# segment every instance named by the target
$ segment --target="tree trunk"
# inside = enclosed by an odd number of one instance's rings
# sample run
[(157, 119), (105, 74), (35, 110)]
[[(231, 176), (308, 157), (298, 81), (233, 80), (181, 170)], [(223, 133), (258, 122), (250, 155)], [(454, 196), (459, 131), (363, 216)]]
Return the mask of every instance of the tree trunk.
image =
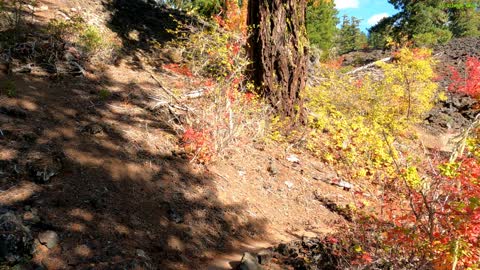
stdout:
[(252, 79), (258, 88), (259, 94), (268, 100), (279, 115), (295, 120), (304, 121), (303, 105), (301, 93), (305, 87), (306, 81), (308, 46), (305, 23), (306, 7), (306, 0), (249, 0), (247, 24), (253, 29), (249, 40), (249, 55), (252, 61), (251, 69), (252, 73)]

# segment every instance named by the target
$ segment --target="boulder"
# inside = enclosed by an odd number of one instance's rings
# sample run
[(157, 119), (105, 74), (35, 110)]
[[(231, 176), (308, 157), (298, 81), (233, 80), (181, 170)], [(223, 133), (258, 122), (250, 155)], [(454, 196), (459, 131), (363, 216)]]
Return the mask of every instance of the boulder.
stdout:
[(47, 246), (47, 248), (51, 249), (58, 245), (59, 241), (59, 237), (57, 233), (53, 231), (46, 231), (44, 232), (43, 232), (38, 235), (38, 239), (40, 242), (42, 244), (46, 246)]
[(241, 261), (237, 268), (237, 270), (261, 270), (263, 269), (258, 262), (257, 257), (247, 252), (245, 252), (242, 257)]

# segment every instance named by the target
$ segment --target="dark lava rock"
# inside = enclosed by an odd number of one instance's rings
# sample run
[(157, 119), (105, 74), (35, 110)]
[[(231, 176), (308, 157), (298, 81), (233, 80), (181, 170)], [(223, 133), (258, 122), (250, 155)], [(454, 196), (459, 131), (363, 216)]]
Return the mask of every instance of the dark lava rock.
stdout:
[(93, 123), (94, 124), (90, 124), (84, 127), (82, 131), (85, 132), (89, 133), (93, 135), (97, 134), (102, 133), (104, 129), (103, 128), (101, 125)]
[(35, 183), (43, 184), (48, 183), (51, 179), (55, 175), (59, 174), (62, 168), (63, 161), (62, 157), (42, 157), (42, 158), (31, 161), (27, 163), (26, 167), (29, 174), (33, 179)]
[(265, 249), (267, 250), (263, 250), (257, 253), (257, 257), (259, 264), (264, 265), (269, 263), (273, 256), (273, 249)]
[(19, 261), (26, 256), (30, 256), (32, 251), (33, 239), (30, 231), (13, 212), (8, 212), (0, 215), (0, 261), (12, 263)]
[(0, 113), (12, 117), (24, 119), (27, 117), (27, 113), (23, 110), (18, 108), (4, 107), (0, 107)]
[(175, 208), (171, 207), (170, 208), (167, 212), (169, 220), (174, 222), (178, 224), (179, 223), (183, 223), (184, 221), (182, 214), (178, 212)]
[[(296, 240), (291, 242), (279, 244), (277, 247), (268, 250), (272, 258), (276, 259), (262, 262), (262, 265), (266, 265), (267, 268), (273, 265), (284, 267), (287, 265), (291, 267), (287, 269), (302, 270), (316, 270), (343, 269), (338, 267), (340, 266), (339, 261), (338, 254), (333, 251), (338, 249), (333, 246), (335, 245), (323, 239), (317, 238), (305, 238), (302, 240)], [(256, 257), (260, 259), (260, 252)]]

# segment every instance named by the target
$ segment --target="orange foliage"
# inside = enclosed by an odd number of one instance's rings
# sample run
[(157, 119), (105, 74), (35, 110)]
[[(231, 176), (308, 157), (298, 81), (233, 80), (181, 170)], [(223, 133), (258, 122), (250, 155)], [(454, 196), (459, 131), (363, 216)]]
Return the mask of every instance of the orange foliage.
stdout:
[(230, 0), (226, 0), (225, 4), (226, 8), (222, 12), (224, 16), (217, 15), (213, 17), (221, 27), (229, 31), (240, 33), (246, 35), (247, 31), (247, 5), (243, 4), (240, 8), (236, 1)]

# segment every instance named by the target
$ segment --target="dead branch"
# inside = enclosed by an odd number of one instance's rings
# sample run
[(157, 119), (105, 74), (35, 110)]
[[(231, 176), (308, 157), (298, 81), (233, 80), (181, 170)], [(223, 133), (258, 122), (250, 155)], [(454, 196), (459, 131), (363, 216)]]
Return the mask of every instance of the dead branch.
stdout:
[[(189, 106), (182, 105), (182, 100), (181, 100), (173, 94), (170, 90), (163, 86), (161, 82), (151, 73), (150, 72), (151, 77), (155, 80), (160, 88), (161, 89), (177, 103), (178, 104), (173, 104), (169, 103), (169, 107), (174, 107), (172, 108), (178, 109), (191, 113), (195, 115), (195, 113), (193, 109), (188, 107)], [(163, 102), (165, 100), (158, 100), (156, 101), (161, 101)]]
[(393, 58), (391, 57), (387, 57), (368, 64), (361, 67), (355, 69), (351, 71), (346, 73), (347, 75), (357, 73), (357, 72), (368, 68), (376, 65), (378, 61), (379, 62), (387, 62), (391, 60)]

